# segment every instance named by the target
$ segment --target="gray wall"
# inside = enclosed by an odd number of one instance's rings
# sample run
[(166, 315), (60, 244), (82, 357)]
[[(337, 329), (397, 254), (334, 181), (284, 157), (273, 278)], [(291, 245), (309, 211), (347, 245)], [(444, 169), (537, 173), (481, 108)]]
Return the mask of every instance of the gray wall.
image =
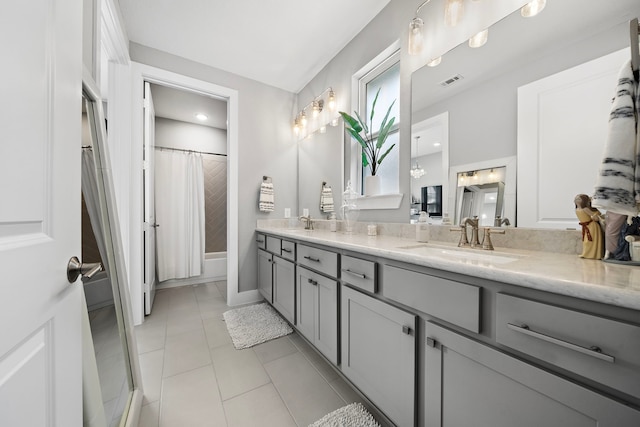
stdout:
[[(417, 3), (400, 0), (391, 0), (389, 4), (340, 52), (331, 60), (329, 64), (308, 83), (300, 92), (298, 98), (300, 105), (305, 105), (330, 85), (335, 91), (338, 99), (338, 109), (342, 111), (351, 111), (352, 76), (397, 40), (402, 39), (401, 52), (400, 117), (405, 118), (400, 124), (400, 142), (398, 147), (400, 160), (400, 170), (408, 171), (410, 152), (410, 90), (410, 68), (405, 40), (409, 22), (413, 17)], [(405, 194), (400, 208), (394, 210), (360, 211), (359, 221), (408, 222), (410, 195), (409, 173), (400, 175), (400, 192)], [(349, 176), (349, 158), (345, 162), (345, 176)], [(349, 143), (349, 137), (345, 137), (345, 144)], [(342, 153), (336, 153), (339, 160)], [(334, 193), (338, 189), (334, 185)], [(336, 162), (337, 168), (341, 164)]]
[(523, 63), (504, 74), (497, 76), (473, 88), (413, 114), (413, 119), (415, 123), (449, 110), (449, 165), (454, 166), (516, 155), (517, 139), (517, 88), (521, 86), (628, 46), (628, 23), (609, 29), (595, 37), (588, 38), (572, 45), (566, 46), (540, 58), (532, 58), (529, 63)]
[(227, 134), (226, 130), (169, 119), (160, 117), (156, 117), (155, 124), (155, 145), (161, 147), (168, 147), (223, 154), (227, 154)]
[[(290, 123), (296, 109), (294, 94), (240, 76), (134, 43), (130, 43), (130, 57), (134, 61), (237, 90), (239, 94), (239, 127), (238, 131), (239, 145), (239, 210), (238, 214), (239, 228), (239, 291), (257, 289), (257, 251), (254, 234), (257, 219), (282, 218), (285, 207), (290, 207), (294, 211), (297, 204), (296, 197), (297, 167), (297, 148), (293, 138)], [(262, 213), (258, 211), (258, 200), (259, 188), (263, 175), (272, 176), (275, 193), (275, 213)]]

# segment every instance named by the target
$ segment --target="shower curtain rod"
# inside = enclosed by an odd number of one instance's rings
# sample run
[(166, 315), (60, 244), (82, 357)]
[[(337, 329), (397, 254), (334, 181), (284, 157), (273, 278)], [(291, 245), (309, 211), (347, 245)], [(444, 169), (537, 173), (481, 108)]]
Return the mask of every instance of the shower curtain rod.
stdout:
[(205, 152), (193, 150), (175, 148), (167, 147), (155, 146), (154, 148), (161, 150), (167, 150), (184, 152), (193, 153), (205, 154), (207, 155), (222, 156), (227, 157), (227, 154), (214, 153), (210, 152)]

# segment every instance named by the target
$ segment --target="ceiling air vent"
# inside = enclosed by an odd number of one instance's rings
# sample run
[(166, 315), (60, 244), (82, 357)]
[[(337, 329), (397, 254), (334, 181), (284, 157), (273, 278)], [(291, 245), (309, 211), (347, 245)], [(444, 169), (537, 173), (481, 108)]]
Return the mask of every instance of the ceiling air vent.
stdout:
[(441, 82), (440, 83), (441, 86), (445, 87), (449, 86), (457, 81), (462, 79), (464, 78), (462, 75), (458, 74), (455, 75)]

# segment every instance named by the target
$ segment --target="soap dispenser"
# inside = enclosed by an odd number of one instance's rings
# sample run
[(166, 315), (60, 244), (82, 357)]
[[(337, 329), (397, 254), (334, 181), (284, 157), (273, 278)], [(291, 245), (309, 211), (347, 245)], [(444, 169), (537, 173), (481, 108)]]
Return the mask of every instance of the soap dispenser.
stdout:
[(422, 210), (419, 215), (418, 221), (416, 225), (416, 241), (421, 242), (428, 242), (430, 233), (427, 213)]

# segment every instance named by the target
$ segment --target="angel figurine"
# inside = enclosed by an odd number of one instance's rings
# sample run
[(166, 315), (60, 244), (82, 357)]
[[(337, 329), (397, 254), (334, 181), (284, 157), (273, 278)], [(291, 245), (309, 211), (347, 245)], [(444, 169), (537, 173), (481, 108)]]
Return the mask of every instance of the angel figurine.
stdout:
[(574, 199), (576, 215), (582, 228), (582, 234), (583, 250), (580, 256), (582, 258), (601, 260), (603, 256), (604, 250), (604, 242), (603, 231), (601, 225), (603, 218), (601, 212), (597, 209), (592, 207), (591, 202), (591, 198), (585, 194), (579, 194)]

